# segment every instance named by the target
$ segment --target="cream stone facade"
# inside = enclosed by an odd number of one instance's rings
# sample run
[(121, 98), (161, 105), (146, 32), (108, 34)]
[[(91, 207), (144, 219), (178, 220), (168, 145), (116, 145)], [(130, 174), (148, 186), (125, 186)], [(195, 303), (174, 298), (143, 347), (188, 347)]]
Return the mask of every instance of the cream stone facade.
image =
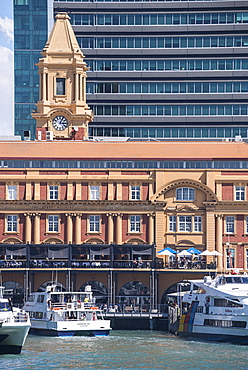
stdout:
[[(179, 281), (235, 268), (248, 272), (248, 144), (240, 142), (86, 142), (88, 126), (94, 116), (86, 102), (85, 88), (87, 67), (66, 14), (57, 14), (55, 25), (38, 64), (40, 79), (40, 97), (34, 117), (37, 123), (37, 140), (22, 142), (0, 142), (0, 268), (3, 284), (11, 285), (16, 292), (20, 289), (25, 296), (49, 281), (58, 281), (68, 289), (79, 289), (83, 284), (91, 283), (109, 305), (119, 304), (130, 307), (132, 300), (141, 312), (157, 309), (160, 303), (164, 303), (166, 290)], [(159, 255), (160, 250), (169, 247), (178, 252), (193, 247), (199, 251), (217, 251), (219, 256), (196, 259), (194, 255), (185, 262), (177, 258), (169, 260)]]

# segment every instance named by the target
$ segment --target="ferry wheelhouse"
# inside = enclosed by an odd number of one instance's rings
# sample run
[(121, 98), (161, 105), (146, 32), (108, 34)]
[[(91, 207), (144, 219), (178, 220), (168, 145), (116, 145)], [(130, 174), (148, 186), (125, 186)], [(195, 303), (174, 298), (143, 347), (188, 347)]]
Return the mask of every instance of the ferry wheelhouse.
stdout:
[(56, 285), (51, 285), (46, 287), (45, 291), (43, 292), (32, 293), (28, 298), (23, 308), (29, 313), (31, 321), (31, 332), (39, 335), (58, 336), (82, 336), (86, 335), (93, 336), (108, 336), (111, 329), (110, 324), (110, 320), (104, 320), (102, 312), (95, 304), (91, 287), (87, 285), (84, 292), (69, 292), (61, 291), (60, 287)]
[(248, 276), (239, 274), (226, 274), (215, 277), (213, 280), (210, 276), (206, 276), (203, 280), (194, 280), (190, 281), (190, 291), (184, 294), (180, 289), (180, 283), (177, 296), (180, 309), (180, 320), (178, 328), (178, 335), (186, 337), (198, 337), (206, 340), (229, 341), (246, 344), (248, 344)]

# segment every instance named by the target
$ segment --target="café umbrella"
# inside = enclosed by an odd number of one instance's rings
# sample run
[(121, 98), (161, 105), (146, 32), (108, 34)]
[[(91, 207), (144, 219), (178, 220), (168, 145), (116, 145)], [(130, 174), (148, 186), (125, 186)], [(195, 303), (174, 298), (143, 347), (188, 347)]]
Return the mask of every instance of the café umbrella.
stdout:
[(186, 250), (183, 250), (177, 254), (177, 256), (182, 257), (190, 257), (193, 255), (191, 253)]
[[(165, 248), (166, 249), (164, 249), (159, 252), (158, 251), (158, 255), (165, 256), (170, 256), (174, 255), (171, 251)], [(165, 261), (164, 261), (165, 263), (167, 262)]]

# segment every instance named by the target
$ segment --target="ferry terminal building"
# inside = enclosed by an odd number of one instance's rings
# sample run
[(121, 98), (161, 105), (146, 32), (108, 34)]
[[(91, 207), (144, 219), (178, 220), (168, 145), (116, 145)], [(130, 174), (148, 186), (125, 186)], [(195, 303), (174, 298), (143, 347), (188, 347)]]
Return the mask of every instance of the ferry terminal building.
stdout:
[[(78, 290), (89, 282), (94, 288), (99, 302), (106, 302), (110, 305), (134, 306), (146, 310), (156, 309), (164, 303), (165, 292), (180, 280), (203, 276), (211, 271), (226, 271), (229, 267), (248, 271), (248, 144), (240, 142), (88, 142), (88, 126), (93, 119), (93, 113), (87, 104), (85, 91), (87, 67), (66, 14), (59, 14), (49, 39), (42, 52), (42, 56), (38, 64), (40, 79), (40, 99), (37, 104), (37, 110), (32, 114), (37, 124), (37, 141), (1, 142), (0, 149), (0, 264), (2, 284), (10, 291), (26, 295), (52, 281), (57, 281), (67, 289)], [(159, 256), (158, 252), (167, 247), (180, 251), (193, 247), (199, 250), (217, 251), (219, 255), (210, 266), (214, 257), (207, 257), (205, 265), (199, 264), (190, 267), (168, 264), (169, 259)]]

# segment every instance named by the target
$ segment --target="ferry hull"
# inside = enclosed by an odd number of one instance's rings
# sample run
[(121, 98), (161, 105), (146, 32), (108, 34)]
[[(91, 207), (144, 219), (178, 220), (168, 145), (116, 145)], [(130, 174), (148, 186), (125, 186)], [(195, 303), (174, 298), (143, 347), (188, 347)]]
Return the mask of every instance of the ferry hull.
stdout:
[(99, 336), (108, 336), (110, 332), (110, 330), (101, 330), (103, 331), (97, 330), (91, 330), (93, 331), (87, 330), (75, 331), (71, 330), (67, 331), (60, 331), (49, 329), (35, 328), (31, 328), (30, 333), (31, 334), (39, 335), (44, 336), (63, 337), (83, 336), (94, 336), (92, 337)]
[(178, 336), (190, 339), (198, 339), (206, 341), (228, 342), (229, 342), (237, 344), (248, 345), (248, 335), (241, 336), (239, 335), (216, 334), (204, 333), (195, 333), (191, 332), (191, 333), (182, 332), (178, 332)]
[(20, 354), (28, 333), (30, 326), (28, 325), (19, 326), (15, 325), (16, 326), (7, 325), (3, 325), (0, 329), (0, 354)]
[(111, 329), (109, 320), (86, 321), (82, 321), (78, 320), (74, 321), (66, 320), (68, 321), (56, 321), (58, 322), (53, 321), (39, 320), (31, 319), (31, 332), (37, 335), (41, 335), (61, 337), (84, 336), (108, 336)]

